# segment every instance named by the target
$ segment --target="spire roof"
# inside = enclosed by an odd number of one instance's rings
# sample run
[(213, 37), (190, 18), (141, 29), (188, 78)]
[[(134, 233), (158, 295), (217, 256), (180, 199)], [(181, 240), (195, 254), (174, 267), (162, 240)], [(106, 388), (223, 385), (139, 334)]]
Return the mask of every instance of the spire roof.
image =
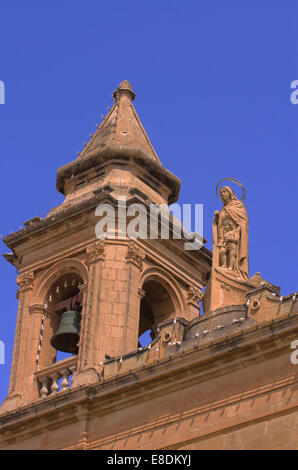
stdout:
[(150, 158), (160, 163), (160, 161), (152, 145), (144, 128), (132, 103), (135, 97), (135, 94), (131, 85), (127, 80), (123, 80), (113, 94), (115, 103), (85, 147), (80, 154), (78, 158), (86, 157), (91, 152), (97, 149), (112, 145), (119, 145), (122, 147), (134, 147), (144, 151)]
[(57, 172), (57, 180), (56, 187), (62, 194), (66, 194), (65, 182), (70, 179), (78, 176), (93, 168), (106, 164), (110, 161), (117, 160), (121, 160), (128, 165), (132, 165), (141, 168), (143, 180), (154, 180), (170, 190), (168, 197), (168, 204), (175, 202), (178, 198), (181, 182), (180, 180), (162, 165), (143, 127), (132, 103), (135, 97), (135, 94), (131, 85), (127, 80), (124, 80), (113, 93), (114, 101), (113, 106), (80, 154), (75, 160), (59, 168)]

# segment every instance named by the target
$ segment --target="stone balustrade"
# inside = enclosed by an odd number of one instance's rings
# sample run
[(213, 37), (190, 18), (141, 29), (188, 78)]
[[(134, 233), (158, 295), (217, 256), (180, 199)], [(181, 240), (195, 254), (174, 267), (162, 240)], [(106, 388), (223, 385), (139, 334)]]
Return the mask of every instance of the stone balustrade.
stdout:
[[(71, 387), (71, 377), (77, 366), (77, 355), (72, 357), (68, 358), (51, 365), (35, 373), (36, 380), (39, 385), (39, 393), (41, 398), (44, 398), (48, 396), (69, 391)], [(62, 377), (61, 383), (59, 382)]]

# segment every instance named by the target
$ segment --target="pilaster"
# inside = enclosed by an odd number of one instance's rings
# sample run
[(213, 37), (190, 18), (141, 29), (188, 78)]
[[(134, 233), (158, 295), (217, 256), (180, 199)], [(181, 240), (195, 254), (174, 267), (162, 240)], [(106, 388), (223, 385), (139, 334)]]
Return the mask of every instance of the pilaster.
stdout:
[(125, 328), (122, 339), (122, 349), (124, 353), (128, 353), (130, 351), (136, 350), (138, 346), (138, 336), (140, 316), (140, 302), (144, 292), (138, 288), (141, 274), (143, 267), (143, 261), (145, 257), (145, 253), (140, 249), (134, 241), (130, 241), (127, 248), (126, 260), (128, 267), (128, 293), (127, 306), (125, 314)]
[(22, 404), (24, 392), (24, 384), (26, 365), (26, 357), (28, 353), (28, 343), (30, 328), (30, 319), (28, 309), (30, 302), (31, 296), (34, 286), (35, 277), (34, 272), (29, 271), (19, 275), (17, 278), (17, 282), (19, 289), (17, 293), (18, 303), (17, 321), (16, 325), (14, 345), (9, 388), (8, 395), (1, 408), (7, 411), (14, 409)]
[(89, 271), (89, 277), (88, 284), (80, 285), (80, 290), (83, 295), (83, 303), (81, 317), (81, 323), (78, 359), (78, 365), (77, 370), (73, 377), (73, 387), (85, 384), (96, 382), (99, 376), (97, 371), (100, 367), (99, 360), (97, 360), (98, 326), (97, 328), (100, 305), (99, 306), (102, 272), (102, 268), (105, 257), (105, 242), (101, 240), (88, 246), (86, 250), (86, 261)]

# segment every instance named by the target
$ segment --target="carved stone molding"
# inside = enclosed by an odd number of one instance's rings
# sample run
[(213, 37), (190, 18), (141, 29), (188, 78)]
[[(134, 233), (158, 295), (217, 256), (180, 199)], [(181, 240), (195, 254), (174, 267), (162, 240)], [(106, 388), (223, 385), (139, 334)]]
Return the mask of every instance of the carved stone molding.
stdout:
[(138, 267), (141, 271), (142, 270), (143, 264), (143, 259), (145, 258), (145, 254), (133, 241), (129, 241), (128, 249), (126, 259), (128, 263), (131, 263)]
[(99, 241), (90, 245), (86, 248), (86, 255), (87, 253), (86, 260), (86, 264), (89, 265), (96, 262), (100, 260), (104, 260), (105, 255), (104, 254), (105, 243), (104, 240), (99, 240)]
[(194, 305), (199, 308), (199, 302), (203, 299), (204, 295), (204, 293), (198, 288), (194, 286), (190, 286), (188, 290), (187, 301), (188, 304), (190, 304)]
[(18, 276), (17, 279), (17, 283), (21, 292), (27, 289), (33, 289), (34, 281), (35, 278), (33, 270), (29, 272), (25, 273)]
[(142, 299), (146, 294), (146, 293), (143, 289), (139, 288), (138, 291), (138, 296)]
[(28, 307), (30, 315), (38, 314), (42, 315), (42, 314), (47, 312), (47, 308), (42, 304), (34, 304)]
[(87, 291), (88, 287), (88, 283), (84, 283), (86, 284), (80, 284), (78, 287), (81, 294), (85, 294)]

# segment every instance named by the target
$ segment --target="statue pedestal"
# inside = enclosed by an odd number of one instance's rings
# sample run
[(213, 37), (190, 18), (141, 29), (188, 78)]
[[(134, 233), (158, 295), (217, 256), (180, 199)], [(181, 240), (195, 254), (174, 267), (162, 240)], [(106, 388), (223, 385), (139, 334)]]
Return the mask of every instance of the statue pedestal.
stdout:
[(216, 267), (212, 267), (211, 276), (208, 282), (203, 301), (203, 306), (204, 312), (212, 311), (222, 307), (234, 305), (242, 305), (246, 303), (246, 293), (254, 287), (248, 280), (244, 280), (237, 276), (233, 271), (226, 268)]

